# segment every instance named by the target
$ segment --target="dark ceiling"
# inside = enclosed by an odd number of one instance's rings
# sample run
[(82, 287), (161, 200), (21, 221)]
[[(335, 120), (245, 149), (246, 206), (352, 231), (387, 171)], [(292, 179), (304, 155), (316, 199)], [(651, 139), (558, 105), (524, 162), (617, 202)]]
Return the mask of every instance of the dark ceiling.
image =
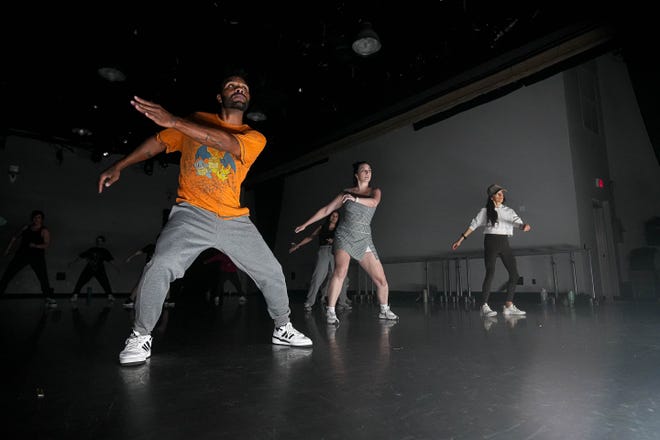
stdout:
[[(530, 0), (526, 1), (412, 0), (403, 2), (373, 1), (266, 2), (262, 3), (217, 1), (166, 3), (132, 2), (130, 7), (119, 3), (87, 2), (69, 10), (58, 4), (12, 6), (12, 12), (3, 11), (3, 67), (0, 74), (2, 125), (8, 133), (32, 137), (56, 144), (82, 147), (90, 152), (127, 153), (159, 128), (136, 112), (128, 102), (134, 94), (157, 102), (180, 116), (196, 111), (215, 111), (216, 85), (227, 68), (243, 67), (250, 73), (254, 109), (262, 109), (269, 119), (262, 122), (246, 121), (267, 135), (268, 146), (254, 167), (258, 172), (273, 169), (345, 136), (355, 133), (449, 92), (488, 73), (512, 65), (603, 24), (628, 25), (621, 15), (591, 8), (588, 4)], [(351, 42), (363, 21), (370, 21), (382, 42), (382, 50), (365, 58), (351, 51)], [(105, 66), (119, 69), (126, 75), (125, 81), (110, 81), (101, 77), (97, 71)], [(92, 134), (80, 134), (79, 129), (88, 129)]]

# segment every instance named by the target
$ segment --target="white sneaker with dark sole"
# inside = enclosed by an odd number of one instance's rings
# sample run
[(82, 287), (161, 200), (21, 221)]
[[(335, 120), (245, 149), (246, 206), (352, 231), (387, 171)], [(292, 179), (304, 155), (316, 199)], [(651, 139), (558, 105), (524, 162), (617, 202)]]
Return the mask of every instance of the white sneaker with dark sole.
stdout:
[(146, 361), (151, 355), (152, 337), (149, 335), (140, 335), (137, 331), (132, 331), (131, 335), (125, 340), (125, 348), (119, 353), (119, 361), (122, 366), (138, 365), (146, 362)]
[(397, 320), (400, 318), (390, 310), (389, 306), (385, 307), (381, 307), (381, 309), (378, 318), (384, 320)]
[(481, 308), (480, 311), (481, 315), (485, 317), (492, 317), (497, 315), (497, 312), (492, 310), (487, 303), (484, 303)]
[(514, 304), (510, 304), (512, 305), (508, 307), (507, 306), (503, 306), (503, 314), (506, 316), (519, 316), (526, 315), (526, 312), (517, 308)]
[(309, 347), (313, 345), (312, 341), (302, 333), (295, 329), (290, 322), (285, 325), (274, 329), (272, 337), (272, 343), (278, 345), (283, 345), (299, 347)]

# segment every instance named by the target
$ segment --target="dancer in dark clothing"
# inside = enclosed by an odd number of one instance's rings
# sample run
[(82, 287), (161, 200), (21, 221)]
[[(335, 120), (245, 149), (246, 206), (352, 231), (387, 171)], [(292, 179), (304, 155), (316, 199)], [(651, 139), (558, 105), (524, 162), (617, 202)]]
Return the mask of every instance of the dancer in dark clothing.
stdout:
[(239, 296), (239, 304), (244, 304), (248, 301), (243, 289), (237, 267), (229, 257), (222, 252), (218, 251), (219, 252), (204, 261), (205, 264), (217, 263), (217, 268), (213, 273), (211, 288), (211, 292), (215, 306), (221, 304), (224, 291), (224, 285), (227, 280), (234, 286)]
[(5, 251), (5, 256), (9, 254), (16, 241), (20, 240), (18, 248), (14, 256), (8, 265), (0, 281), (0, 295), (4, 294), (9, 283), (17, 273), (27, 265), (31, 267), (37, 276), (40, 283), (47, 307), (57, 307), (57, 303), (52, 297), (52, 290), (49, 283), (45, 255), (45, 250), (50, 246), (50, 232), (43, 223), (45, 216), (42, 211), (36, 210), (31, 213), (31, 223), (23, 226), (11, 239)]
[(106, 240), (104, 236), (100, 235), (96, 237), (96, 245), (82, 252), (71, 264), (72, 264), (82, 259), (87, 260), (87, 264), (83, 269), (78, 279), (71, 297), (71, 301), (76, 302), (82, 287), (94, 277), (100, 283), (106, 294), (109, 302), (113, 302), (114, 298), (105, 267), (105, 262), (112, 262), (114, 259), (111, 253), (104, 247)]

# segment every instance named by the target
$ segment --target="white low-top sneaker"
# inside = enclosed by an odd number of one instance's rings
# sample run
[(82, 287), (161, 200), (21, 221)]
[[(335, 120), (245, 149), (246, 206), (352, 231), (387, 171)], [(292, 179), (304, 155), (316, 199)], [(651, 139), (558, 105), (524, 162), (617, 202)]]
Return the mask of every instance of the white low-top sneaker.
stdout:
[(151, 355), (152, 337), (149, 335), (140, 335), (137, 331), (132, 331), (131, 335), (125, 340), (125, 348), (119, 353), (119, 361), (122, 366), (143, 364)]
[(481, 310), (480, 312), (483, 316), (488, 317), (492, 317), (497, 315), (497, 312), (492, 310), (489, 306), (488, 304), (484, 303), (481, 308)]
[(301, 347), (308, 347), (313, 345), (312, 340), (294, 328), (290, 322), (285, 325), (280, 327), (276, 327), (273, 332), (272, 341), (273, 344)]
[(385, 307), (381, 307), (381, 310), (379, 314), (379, 319), (390, 320), (397, 320), (399, 319), (398, 315), (397, 315), (390, 310), (389, 306)]
[(513, 304), (509, 307), (505, 306), (503, 308), (503, 314), (506, 315), (526, 315), (526, 312), (519, 309)]

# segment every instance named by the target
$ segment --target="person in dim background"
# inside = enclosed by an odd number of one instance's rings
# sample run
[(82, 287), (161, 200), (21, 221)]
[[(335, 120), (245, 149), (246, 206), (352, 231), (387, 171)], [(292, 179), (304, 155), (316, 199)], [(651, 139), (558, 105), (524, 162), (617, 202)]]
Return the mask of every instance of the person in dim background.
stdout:
[(45, 250), (50, 246), (51, 238), (49, 229), (44, 225), (45, 215), (41, 210), (35, 210), (31, 212), (30, 223), (23, 226), (11, 239), (4, 253), (5, 256), (9, 255), (16, 241), (20, 241), (18, 247), (14, 255), (0, 279), (0, 295), (4, 294), (9, 283), (19, 271), (28, 265), (32, 268), (39, 281), (42, 293), (45, 299), (45, 305), (50, 308), (57, 308), (57, 303), (52, 296), (52, 288), (50, 287), (45, 256)]
[(93, 278), (97, 280), (104, 290), (107, 296), (108, 302), (114, 302), (114, 298), (113, 294), (106, 270), (105, 263), (110, 263), (115, 259), (106, 247), (105, 249), (106, 238), (102, 235), (98, 235), (95, 240), (95, 246), (89, 248), (82, 252), (78, 256), (70, 265), (80, 260), (85, 260), (86, 264), (79, 276), (70, 299), (74, 303), (78, 300), (78, 296), (83, 286)]
[(497, 257), (499, 256), (509, 274), (507, 285), (507, 296), (503, 311), (504, 316), (524, 316), (526, 312), (517, 308), (513, 303), (516, 284), (518, 280), (517, 264), (509, 243), (509, 237), (513, 235), (514, 228), (527, 232), (531, 230), (531, 226), (523, 222), (514, 210), (504, 204), (506, 189), (496, 183), (487, 187), (487, 198), (485, 207), (481, 208), (468, 227), (452, 245), (452, 250), (456, 250), (469, 235), (479, 227), (484, 227), (484, 257), (486, 272), (482, 287), (482, 299), (481, 314), (486, 317), (496, 316), (497, 312), (491, 309), (488, 303), (492, 281), (495, 271)]
[[(288, 253), (293, 253), (301, 247), (312, 241), (317, 236), (319, 241), (319, 246), (315, 268), (313, 272), (304, 307), (307, 312), (311, 311), (318, 295), (319, 288), (323, 285), (324, 281), (329, 280), (335, 268), (333, 251), (334, 235), (339, 219), (339, 211), (333, 211), (324, 223), (315, 228), (313, 232), (298, 243), (293, 243)], [(351, 309), (350, 301), (347, 297), (347, 291), (349, 279), (347, 275), (341, 289), (337, 305), (339, 307), (347, 309)], [(325, 286), (324, 292), (327, 292), (329, 281)]]
[(210, 289), (214, 304), (219, 306), (223, 300), (225, 282), (228, 281), (234, 286), (239, 296), (239, 304), (244, 304), (248, 301), (244, 292), (237, 267), (229, 257), (219, 250), (216, 254), (210, 257), (202, 263), (209, 264), (217, 263), (216, 268), (213, 273)]

